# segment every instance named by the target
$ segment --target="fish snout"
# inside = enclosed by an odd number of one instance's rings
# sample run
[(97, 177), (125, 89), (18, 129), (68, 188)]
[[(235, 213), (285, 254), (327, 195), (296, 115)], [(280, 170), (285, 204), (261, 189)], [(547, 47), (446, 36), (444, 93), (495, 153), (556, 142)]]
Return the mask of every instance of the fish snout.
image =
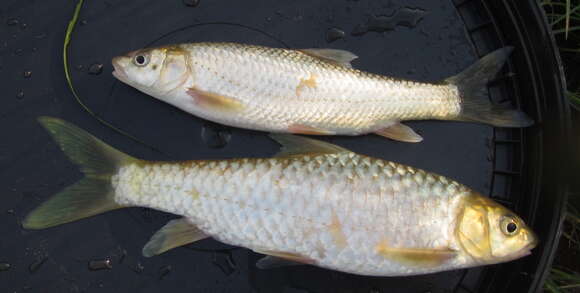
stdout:
[(114, 57), (112, 60), (112, 64), (114, 68), (114, 70), (112, 73), (116, 78), (122, 81), (126, 81), (128, 78), (126, 71), (125, 71), (123, 66), (124, 60), (128, 58), (128, 56), (117, 56), (119, 57)]

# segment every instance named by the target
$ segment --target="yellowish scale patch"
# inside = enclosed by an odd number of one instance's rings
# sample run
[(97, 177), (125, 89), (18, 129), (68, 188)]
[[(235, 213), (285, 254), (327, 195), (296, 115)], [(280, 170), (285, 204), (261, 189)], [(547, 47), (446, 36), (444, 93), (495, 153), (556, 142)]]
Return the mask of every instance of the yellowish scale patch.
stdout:
[(198, 191), (194, 188), (193, 188), (187, 193), (192, 196), (193, 199), (198, 199), (200, 195)]
[(301, 78), (299, 83), (296, 88), (295, 92), (297, 97), (300, 97), (302, 92), (305, 88), (315, 89), (317, 86), (317, 77), (316, 75), (311, 73), (309, 78), (307, 79)]
[(338, 247), (343, 248), (347, 246), (347, 239), (342, 229), (342, 226), (339, 219), (337, 215), (333, 211), (332, 217), (332, 221), (328, 228), (333, 238), (335, 243)]

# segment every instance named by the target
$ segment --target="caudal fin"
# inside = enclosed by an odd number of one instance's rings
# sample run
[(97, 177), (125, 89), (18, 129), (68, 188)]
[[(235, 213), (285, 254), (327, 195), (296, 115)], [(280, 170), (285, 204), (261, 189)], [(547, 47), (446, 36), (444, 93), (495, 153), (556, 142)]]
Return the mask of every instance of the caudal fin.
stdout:
[(525, 127), (533, 125), (534, 121), (523, 112), (501, 106), (493, 105), (488, 98), (487, 84), (492, 80), (504, 65), (513, 50), (513, 47), (504, 47), (486, 55), (476, 63), (457, 75), (446, 79), (446, 83), (457, 85), (461, 99), (461, 112), (457, 119), (461, 121), (468, 121), (485, 123), (500, 127)]
[(23, 227), (29, 229), (40, 229), (50, 227), (88, 217), (123, 207), (114, 201), (114, 192), (111, 185), (111, 176), (115, 174), (120, 166), (138, 160), (116, 150), (79, 128), (60, 119), (47, 117), (40, 117), (39, 122), (47, 129), (63, 151), (73, 163), (79, 165), (85, 177), (78, 182), (64, 189), (30, 213), (23, 222)]

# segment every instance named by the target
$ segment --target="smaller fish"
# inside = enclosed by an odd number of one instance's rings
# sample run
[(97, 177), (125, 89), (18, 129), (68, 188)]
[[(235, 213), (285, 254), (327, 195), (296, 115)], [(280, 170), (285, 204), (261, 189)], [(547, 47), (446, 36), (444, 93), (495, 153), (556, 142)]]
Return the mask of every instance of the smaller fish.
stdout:
[(487, 84), (503, 66), (513, 49), (509, 47), (496, 50), (462, 72), (439, 82), (427, 83), (384, 76), (355, 69), (349, 63), (358, 56), (348, 51), (332, 49), (283, 49), (231, 43), (190, 43), (138, 50), (113, 59), (114, 76), (121, 81), (143, 92), (199, 117), (226, 125), (270, 132), (315, 135), (357, 135), (373, 133), (399, 141), (410, 142), (420, 142), (422, 137), (400, 122), (408, 120), (424, 120), (429, 119), (478, 122), (500, 127), (526, 127), (533, 124), (533, 120), (521, 111), (491, 104), (488, 97)]
[(71, 160), (80, 166), (86, 177), (65, 189), (30, 213), (23, 222), (24, 229), (47, 228), (116, 209), (139, 206), (151, 208), (183, 216), (169, 222), (156, 233), (143, 249), (143, 255), (148, 257), (209, 237), (232, 245), (245, 247), (266, 255), (256, 264), (261, 269), (296, 263), (307, 264), (354, 274), (374, 276), (398, 276), (422, 274), (510, 261), (528, 255), (538, 242), (535, 234), (518, 216), (501, 205), (458, 183), (444, 177), (411, 167), (354, 153), (336, 145), (301, 137), (282, 135), (272, 136), (283, 146), (281, 152), (271, 158), (253, 158), (172, 162), (151, 162), (131, 157), (116, 150), (80, 129), (61, 120), (45, 117), (40, 120)]

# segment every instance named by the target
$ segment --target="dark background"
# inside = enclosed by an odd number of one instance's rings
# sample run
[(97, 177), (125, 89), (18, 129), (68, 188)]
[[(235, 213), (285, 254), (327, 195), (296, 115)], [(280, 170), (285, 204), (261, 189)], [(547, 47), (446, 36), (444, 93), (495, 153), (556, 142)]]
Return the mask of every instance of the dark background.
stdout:
[[(174, 216), (140, 208), (120, 210), (62, 226), (39, 231), (25, 231), (19, 222), (30, 210), (64, 187), (81, 178), (77, 168), (67, 161), (36, 121), (37, 116), (55, 116), (74, 123), (122, 151), (139, 158), (155, 160), (173, 160), (271, 156), (279, 148), (264, 133), (218, 126), (182, 112), (116, 81), (111, 73), (111, 57), (149, 45), (201, 41), (230, 41), (295, 48), (325, 47), (349, 50), (361, 57), (352, 64), (357, 68), (376, 73), (424, 81), (438, 81), (457, 73), (497, 45), (489, 41), (489, 48), (475, 48), (455, 4), (449, 1), (319, 1), (201, 1), (197, 7), (188, 7), (178, 0), (106, 1), (86, 1), (73, 34), (69, 52), (72, 81), (81, 98), (100, 117), (159, 150), (155, 151), (115, 132), (99, 123), (79, 106), (65, 84), (62, 55), (64, 32), (74, 8), (74, 1), (3, 0), (0, 6), (0, 125), (0, 205), (0, 263), (10, 264), (10, 269), (0, 272), (0, 292), (212, 292), (467, 292), (477, 290), (488, 267), (403, 278), (371, 278), (351, 275), (305, 266), (263, 271), (255, 268), (254, 263), (260, 256), (245, 249), (230, 247), (212, 240), (206, 240), (148, 259), (141, 257), (141, 249), (152, 234)], [(520, 147), (496, 148), (493, 142), (499, 137), (509, 140), (522, 134), (520, 130), (495, 130), (488, 126), (463, 123), (426, 121), (407, 123), (425, 138), (422, 143), (410, 144), (395, 142), (376, 136), (324, 138), (354, 151), (422, 168), (444, 175), (510, 204), (523, 183), (508, 176), (496, 176), (496, 169), (520, 171), (522, 152)], [(372, 15), (390, 15), (403, 8), (421, 9), (426, 13), (416, 27), (399, 25), (384, 33), (370, 32), (361, 36), (351, 36), (351, 32)], [(510, 104), (514, 94), (500, 85), (492, 92), (492, 96)], [(89, 270), (89, 261), (108, 259), (112, 260), (112, 270)], [(333, 27), (346, 32), (345, 38), (327, 44), (326, 33)], [(222, 148), (211, 144), (211, 140), (220, 131), (232, 136)], [(522, 266), (522, 261), (506, 265), (516, 274)], [(525, 58), (516, 48), (513, 58)], [(511, 66), (509, 71), (517, 73), (521, 69)]]

